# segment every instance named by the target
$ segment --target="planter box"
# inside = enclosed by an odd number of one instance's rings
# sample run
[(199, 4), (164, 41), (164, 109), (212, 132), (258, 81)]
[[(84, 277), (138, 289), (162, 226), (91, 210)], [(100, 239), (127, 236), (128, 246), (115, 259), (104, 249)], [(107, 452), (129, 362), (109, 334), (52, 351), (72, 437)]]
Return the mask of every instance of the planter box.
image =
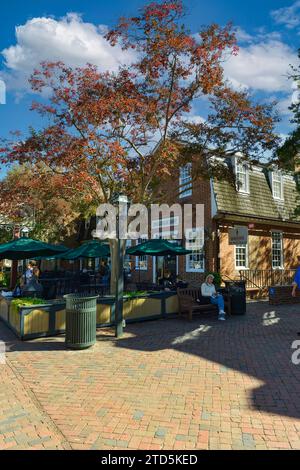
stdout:
[(44, 336), (52, 336), (64, 332), (65, 328), (65, 322), (64, 318), (65, 314), (65, 302), (48, 301), (43, 304), (37, 304), (29, 306), (17, 306), (12, 303), (12, 299), (5, 298), (0, 295), (0, 319), (4, 321), (15, 334), (22, 339), (29, 339)]
[[(65, 332), (65, 301), (45, 301), (45, 304), (26, 306), (17, 306), (11, 303), (12, 299), (5, 298), (0, 295), (0, 317), (17, 336), (23, 340), (47, 336), (54, 336)], [(123, 299), (123, 317), (128, 323), (142, 321), (164, 318), (169, 315), (178, 314), (178, 300), (176, 292), (157, 292)], [(97, 302), (97, 327), (105, 327), (114, 325), (115, 313), (114, 297), (100, 297)]]
[(292, 286), (290, 285), (282, 285), (278, 286), (271, 286), (269, 289), (269, 304), (271, 305), (288, 304), (295, 304), (300, 303), (300, 292), (298, 288), (296, 292), (296, 297), (292, 297), (291, 293), (292, 291)]
[[(123, 317), (127, 323), (141, 321), (151, 320), (165, 317), (169, 315), (178, 313), (178, 300), (176, 292), (156, 292), (129, 298), (123, 297)], [(114, 325), (115, 313), (115, 309), (114, 298), (109, 296), (98, 299), (97, 306), (97, 327)]]

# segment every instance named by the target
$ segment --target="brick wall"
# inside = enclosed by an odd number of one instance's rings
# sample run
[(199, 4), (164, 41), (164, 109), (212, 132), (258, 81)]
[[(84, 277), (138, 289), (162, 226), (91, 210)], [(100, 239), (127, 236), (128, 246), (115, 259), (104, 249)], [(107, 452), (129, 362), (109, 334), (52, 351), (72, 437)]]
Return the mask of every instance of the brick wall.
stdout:
[[(211, 196), (210, 182), (206, 180), (200, 180), (194, 183), (191, 197), (179, 198), (178, 197), (179, 172), (174, 175), (163, 185), (168, 189), (165, 193), (164, 199), (167, 204), (171, 205), (175, 203), (186, 204), (204, 204), (205, 245), (204, 247), (205, 253), (205, 271), (216, 271), (216, 225), (211, 216)], [(189, 281), (197, 281), (202, 282), (206, 273), (194, 272), (186, 272), (186, 256), (178, 256), (178, 275), (183, 279)], [(135, 259), (132, 263), (133, 269), (132, 278), (134, 282), (138, 282), (139, 278), (143, 281), (153, 282), (153, 270), (152, 257), (148, 256), (148, 270), (139, 272), (135, 268)]]
[[(204, 204), (205, 242), (205, 272), (210, 271), (219, 271), (224, 275), (232, 279), (240, 277), (239, 269), (235, 269), (235, 247), (228, 244), (228, 228), (237, 225), (247, 225), (252, 221), (254, 224), (254, 228), (249, 230), (248, 257), (249, 262), (248, 269), (253, 270), (272, 270), (272, 246), (271, 231), (282, 231), (283, 235), (283, 240), (284, 262), (283, 268), (286, 270), (297, 268), (297, 256), (300, 255), (300, 229), (290, 227), (288, 225), (264, 224), (253, 219), (245, 222), (234, 220), (220, 220), (216, 221), (212, 220), (211, 207), (211, 190), (209, 181), (200, 181), (194, 182), (192, 196), (184, 198), (178, 199), (178, 189), (179, 175), (177, 171), (167, 182), (164, 186), (168, 189), (165, 194), (165, 202), (171, 205), (177, 202), (184, 204)], [(182, 256), (178, 258), (178, 272), (179, 276), (188, 281), (203, 281), (205, 273), (196, 272), (186, 272), (186, 257)], [(135, 270), (135, 260), (133, 260), (133, 279), (136, 283), (137, 280), (152, 282), (153, 278), (153, 271), (152, 258), (148, 256), (148, 267), (147, 271), (141, 271)], [(244, 274), (247, 275), (247, 269)]]
[[(271, 231), (282, 231), (283, 235), (283, 268), (286, 270), (297, 268), (297, 256), (300, 255), (300, 235), (299, 230), (285, 226), (284, 229), (280, 226), (255, 223), (255, 228), (249, 229), (248, 256), (248, 268), (251, 270), (272, 270), (272, 246)], [(224, 223), (219, 227), (220, 253), (220, 269), (222, 273), (232, 278), (239, 277), (239, 270), (235, 268), (235, 250), (234, 246), (228, 244), (228, 228), (234, 225), (244, 225), (240, 222), (235, 222), (233, 220), (225, 225)], [(247, 269), (244, 274), (247, 275)]]

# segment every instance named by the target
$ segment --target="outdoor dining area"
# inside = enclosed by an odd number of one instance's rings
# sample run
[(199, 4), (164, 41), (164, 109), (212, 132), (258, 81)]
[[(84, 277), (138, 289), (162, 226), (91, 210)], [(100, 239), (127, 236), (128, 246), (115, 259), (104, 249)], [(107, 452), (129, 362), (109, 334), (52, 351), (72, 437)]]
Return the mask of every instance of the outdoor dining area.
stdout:
[[(69, 249), (62, 245), (54, 245), (24, 237), (0, 245), (0, 259), (9, 259), (14, 262), (24, 260), (24, 271), (20, 279), (9, 289), (2, 289), (0, 297), (0, 317), (22, 340), (45, 336), (51, 336), (68, 332), (68, 323), (75, 328), (77, 337), (81, 337), (80, 324), (84, 325), (92, 339), (96, 336), (96, 328), (115, 326), (116, 336), (121, 336), (126, 323), (172, 317), (186, 312), (190, 321), (194, 312), (216, 310), (216, 306), (210, 304), (209, 299), (201, 299), (200, 283), (196, 288), (186, 282), (168, 278), (163, 268), (162, 275), (157, 284), (146, 284), (142, 290), (137, 289), (138, 283), (134, 284), (128, 277), (120, 260), (116, 275), (115, 283), (110, 283), (112, 274), (109, 270), (107, 261), (110, 255), (110, 244), (106, 241), (95, 240), (86, 241), (77, 248)], [(182, 256), (192, 252), (177, 244), (164, 239), (153, 239), (127, 248), (125, 255), (130, 256)], [(73, 262), (71, 270), (40, 271), (43, 260)], [(99, 271), (80, 270), (79, 260), (101, 260)], [(245, 287), (234, 286), (243, 301), (243, 306), (237, 303), (235, 307), (237, 314), (245, 313)], [(223, 288), (222, 295), (224, 295), (227, 312), (232, 314), (232, 304), (234, 307), (234, 295), (230, 295), (228, 289)], [(39, 273), (26, 280), (28, 270), (25, 266), (32, 259), (33, 272)], [(74, 348), (88, 347), (93, 341), (80, 341), (81, 347), (75, 346), (76, 340), (72, 339)]]
[[(29, 339), (34, 337), (59, 334), (65, 331), (66, 313), (66, 303), (68, 295), (87, 296), (97, 296), (97, 308), (96, 321), (97, 327), (112, 325), (117, 323), (118, 305), (115, 292), (110, 292), (110, 274), (107, 263), (110, 253), (109, 243), (98, 240), (87, 241), (77, 248), (69, 249), (62, 245), (53, 245), (25, 237), (0, 245), (0, 259), (9, 259), (14, 262), (24, 260), (24, 268), (22, 278), (26, 277), (26, 264), (32, 260), (39, 268), (44, 260), (71, 262), (72, 269), (66, 270), (39, 270), (38, 278), (31, 280), (21, 288), (17, 279), (11, 288), (2, 289), (0, 301), (0, 316), (21, 339)], [(133, 284), (124, 271), (122, 282), (122, 326), (124, 321), (141, 321), (151, 318), (158, 318), (171, 314), (178, 314), (178, 302), (176, 292), (176, 285), (168, 281), (155, 285), (146, 286), (145, 290), (132, 290)], [(127, 249), (126, 255), (137, 256), (141, 255), (164, 256), (169, 254), (178, 255), (187, 254), (189, 251), (166, 240), (152, 240)], [(98, 271), (81, 270), (79, 261), (84, 259), (100, 259), (102, 263)]]

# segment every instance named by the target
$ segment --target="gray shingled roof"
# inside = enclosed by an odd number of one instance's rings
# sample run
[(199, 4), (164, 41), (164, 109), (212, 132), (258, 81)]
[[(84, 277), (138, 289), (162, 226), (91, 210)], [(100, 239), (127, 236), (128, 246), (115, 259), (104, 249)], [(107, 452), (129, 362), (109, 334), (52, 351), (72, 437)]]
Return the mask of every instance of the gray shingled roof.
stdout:
[(248, 216), (271, 219), (283, 220), (287, 220), (300, 223), (300, 215), (296, 216), (295, 211), (298, 203), (296, 199), (298, 194), (295, 181), (290, 175), (283, 175), (284, 201), (278, 201), (273, 198), (272, 191), (268, 179), (268, 175), (261, 169), (249, 170), (249, 194), (244, 194), (237, 192), (233, 186), (228, 181), (213, 181), (213, 185), (218, 212), (234, 214), (242, 216)]

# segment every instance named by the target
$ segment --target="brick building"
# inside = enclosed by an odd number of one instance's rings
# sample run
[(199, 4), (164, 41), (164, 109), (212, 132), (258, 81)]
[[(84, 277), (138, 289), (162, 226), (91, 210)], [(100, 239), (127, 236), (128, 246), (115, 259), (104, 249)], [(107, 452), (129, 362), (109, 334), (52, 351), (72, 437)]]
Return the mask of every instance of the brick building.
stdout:
[[(262, 166), (255, 166), (250, 168), (247, 164), (239, 162), (237, 158), (231, 158), (225, 163), (235, 177), (236, 185), (232, 184), (227, 181), (206, 181), (198, 179), (192, 182), (192, 165), (188, 164), (175, 174), (170, 183), (168, 194), (171, 203), (191, 204), (204, 204), (204, 227), (196, 228), (203, 247), (190, 255), (166, 260), (166, 268), (188, 281), (195, 280), (200, 282), (207, 271), (220, 271), (224, 280), (242, 278), (246, 280), (248, 289), (254, 291), (272, 284), (291, 283), (297, 263), (297, 257), (300, 253), (300, 216), (296, 214), (297, 202), (297, 192), (295, 179), (292, 175), (275, 170), (271, 171)], [(131, 262), (136, 280), (155, 282), (162, 264), (162, 259), (149, 257), (135, 259)], [(244, 245), (229, 245), (229, 228), (243, 226), (248, 228), (248, 243)], [(178, 188), (183, 188), (178, 196)]]

